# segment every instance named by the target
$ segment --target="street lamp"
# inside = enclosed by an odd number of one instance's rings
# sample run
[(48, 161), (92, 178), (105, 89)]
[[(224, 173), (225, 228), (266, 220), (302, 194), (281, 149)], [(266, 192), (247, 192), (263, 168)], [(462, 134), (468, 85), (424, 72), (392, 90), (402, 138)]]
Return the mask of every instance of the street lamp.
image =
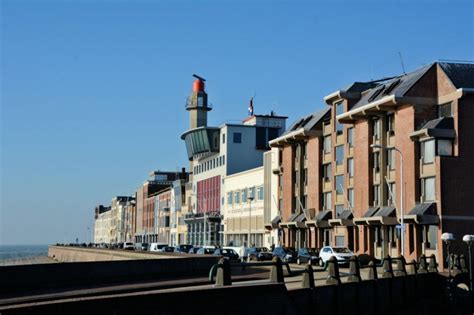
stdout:
[(401, 248), (400, 252), (402, 257), (404, 254), (405, 235), (404, 216), (404, 187), (403, 166), (403, 155), (401, 151), (395, 147), (388, 147), (377, 144), (373, 144), (369, 146), (372, 148), (376, 148), (383, 149), (388, 151), (390, 150), (394, 150), (399, 153), (400, 157), (400, 178), (401, 182), (400, 199), (400, 214), (401, 234)]
[(474, 235), (464, 235), (463, 237), (463, 241), (467, 244), (468, 248), (469, 262), (469, 277), (470, 287), (471, 291), (473, 291), (473, 287), (472, 270), (471, 250), (471, 247), (474, 241)]
[(455, 239), (452, 233), (443, 233), (441, 236), (441, 240), (446, 244), (447, 248), (448, 266), (448, 274), (449, 280), (451, 277), (451, 260), (450, 253), (449, 251), (451, 242), (455, 240)]
[[(250, 247), (251, 229), (251, 204), (254, 199), (254, 197), (253, 196), (249, 196), (247, 199), (249, 203), (249, 227), (248, 240), (248, 244), (247, 245), (249, 249)], [(250, 263), (250, 257), (247, 252), (247, 259)]]

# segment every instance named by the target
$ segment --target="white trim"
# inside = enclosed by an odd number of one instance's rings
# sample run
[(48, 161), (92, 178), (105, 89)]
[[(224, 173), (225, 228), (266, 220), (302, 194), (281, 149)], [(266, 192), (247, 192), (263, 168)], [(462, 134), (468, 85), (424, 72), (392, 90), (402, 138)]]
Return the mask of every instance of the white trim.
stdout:
[(395, 95), (388, 95), (376, 101), (370, 103), (363, 106), (347, 112), (343, 114), (336, 116), (336, 120), (338, 120), (349, 117), (354, 114), (356, 114), (372, 108), (375, 107), (379, 106), (387, 102), (390, 102), (397, 103)]

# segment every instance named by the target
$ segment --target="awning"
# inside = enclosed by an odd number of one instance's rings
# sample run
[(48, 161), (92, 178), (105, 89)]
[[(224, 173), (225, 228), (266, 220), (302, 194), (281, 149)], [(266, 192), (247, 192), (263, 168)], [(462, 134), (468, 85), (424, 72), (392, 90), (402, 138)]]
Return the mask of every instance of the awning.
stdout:
[(353, 220), (353, 214), (351, 210), (343, 210), (337, 217), (336, 219), (332, 219), (328, 221), (329, 225), (334, 226), (352, 226), (354, 225)]
[[(424, 225), (437, 225), (439, 222), (439, 217), (437, 214), (436, 205), (435, 201), (430, 203), (422, 203), (416, 204), (414, 208), (406, 215), (404, 217), (404, 223), (410, 223)], [(399, 221), (400, 223), (400, 218)]]
[(320, 228), (328, 228), (332, 227), (330, 226), (328, 221), (332, 218), (332, 211), (330, 210), (323, 210), (325, 211), (320, 211), (316, 216), (314, 220), (307, 221), (306, 224), (308, 226), (312, 226), (310, 225)]
[(393, 206), (384, 206), (379, 209), (374, 215), (368, 218), (367, 219), (367, 223), (370, 225), (397, 225), (398, 223), (396, 215), (396, 208)]
[(293, 227), (300, 228), (304, 228), (305, 226), (304, 222), (306, 221), (306, 218), (303, 212), (298, 212), (291, 215), (286, 222), (284, 222), (280, 223), (280, 226)]
[(265, 229), (269, 230), (278, 229), (281, 221), (281, 217), (278, 215), (272, 219), (270, 223), (267, 223), (264, 225)]
[(367, 219), (373, 216), (380, 208), (378, 207), (369, 207), (369, 208), (362, 217), (353, 219), (354, 224), (359, 225), (369, 225), (369, 223), (367, 221)]

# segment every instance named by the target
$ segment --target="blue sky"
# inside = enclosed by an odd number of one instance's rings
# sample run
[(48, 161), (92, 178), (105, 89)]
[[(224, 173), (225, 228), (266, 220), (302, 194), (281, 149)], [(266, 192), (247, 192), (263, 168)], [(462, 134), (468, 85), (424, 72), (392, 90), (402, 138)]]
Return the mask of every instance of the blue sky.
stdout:
[(88, 1), (2, 1), (1, 5), (1, 189), (0, 244), (42, 244), (86, 239), (88, 227), (93, 227), (93, 209), (96, 204), (109, 203), (113, 196), (131, 194), (147, 177), (148, 172), (154, 170), (173, 170), (188, 165), (184, 145), (179, 136), (188, 126), (188, 114), (184, 109), (185, 100), (191, 89), (193, 72), (207, 78), (207, 91), (215, 109), (209, 115), (209, 125), (245, 119), (249, 99), (255, 94), (255, 113), (264, 114), (274, 110), (279, 114), (289, 116), (288, 124), (297, 117), (324, 107), (323, 96), (351, 83), (400, 74), (402, 70), (398, 53), (402, 54), (405, 68), (409, 71), (439, 59), (474, 60), (474, 6), (472, 1), (346, 1)]

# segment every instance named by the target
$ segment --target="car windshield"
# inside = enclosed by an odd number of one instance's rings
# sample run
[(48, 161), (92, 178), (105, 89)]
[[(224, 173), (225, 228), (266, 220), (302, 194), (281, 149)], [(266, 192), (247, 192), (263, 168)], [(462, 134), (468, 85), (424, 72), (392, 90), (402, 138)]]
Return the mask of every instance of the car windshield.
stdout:
[(351, 253), (351, 251), (347, 248), (333, 248), (333, 251), (336, 253)]
[(225, 254), (233, 254), (235, 253), (233, 249), (222, 249), (222, 253)]

